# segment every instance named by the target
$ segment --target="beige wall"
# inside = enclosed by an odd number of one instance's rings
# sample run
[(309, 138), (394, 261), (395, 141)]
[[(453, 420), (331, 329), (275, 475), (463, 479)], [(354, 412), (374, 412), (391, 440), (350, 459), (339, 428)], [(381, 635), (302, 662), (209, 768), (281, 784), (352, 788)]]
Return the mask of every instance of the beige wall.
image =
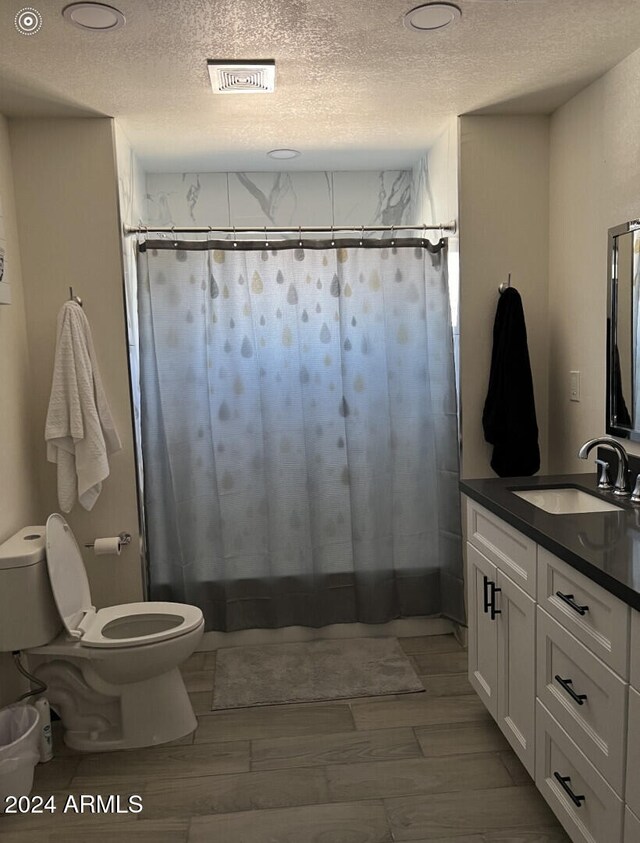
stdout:
[(462, 477), (491, 476), (490, 447), (483, 439), (482, 414), (488, 383), (492, 343), (492, 329), (498, 297), (498, 286), (512, 272), (512, 283), (522, 295), (527, 326), (541, 448), (541, 471), (545, 473), (547, 461), (548, 308), (549, 144), (549, 118), (539, 116), (470, 116), (460, 118), (460, 189), (461, 333), (460, 359), (462, 426)]
[[(40, 523), (42, 516), (29, 436), (29, 414), (28, 403), (32, 388), (30, 377), (22, 278), (16, 219), (11, 155), (7, 120), (0, 114), (0, 183), (6, 240), (6, 265), (5, 278), (11, 285), (13, 304), (0, 306), (0, 382), (2, 393), (0, 404), (0, 475), (2, 479), (2, 491), (0, 495), (0, 543), (22, 527)], [(12, 701), (22, 689), (23, 684), (13, 666), (9, 654), (0, 654), (0, 707)]]
[(69, 284), (82, 297), (93, 335), (101, 372), (113, 414), (124, 448), (110, 459), (111, 473), (95, 506), (89, 514), (76, 504), (68, 519), (81, 545), (98, 537), (126, 531), (132, 534), (134, 542), (117, 557), (96, 557), (89, 551), (83, 551), (96, 607), (142, 599), (142, 587), (137, 509), (122, 284), (122, 267), (112, 120), (98, 119), (41, 119), (12, 121), (10, 129), (19, 230), (22, 254), (29, 350), (32, 367), (29, 388), (36, 474), (41, 489), (44, 515), (58, 510), (55, 466), (47, 462), (43, 434), (51, 380), (57, 312), (68, 295)]
[[(558, 110), (551, 119), (550, 158), (551, 185), (550, 196), (550, 278), (549, 299), (551, 360), (549, 390), (550, 406), (554, 408), (550, 426), (550, 469), (555, 472), (592, 470), (592, 466), (576, 458), (576, 451), (587, 438), (605, 434), (605, 374), (607, 255), (607, 229), (640, 216), (640, 89), (637, 82), (640, 71), (640, 51), (637, 51)], [(581, 371), (581, 403), (571, 403), (568, 398), (570, 370)], [(640, 445), (628, 444), (629, 451), (640, 453)]]

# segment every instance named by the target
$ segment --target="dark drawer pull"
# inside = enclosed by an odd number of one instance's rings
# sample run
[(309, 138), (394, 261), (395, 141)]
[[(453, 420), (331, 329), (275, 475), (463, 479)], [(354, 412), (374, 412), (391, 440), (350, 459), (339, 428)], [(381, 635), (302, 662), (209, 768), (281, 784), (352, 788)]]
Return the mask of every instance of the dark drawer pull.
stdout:
[(558, 772), (554, 772), (554, 776), (576, 807), (580, 808), (582, 803), (587, 799), (584, 795), (576, 795), (569, 785), (570, 777), (563, 777)]
[(589, 608), (587, 605), (581, 606), (576, 603), (573, 594), (564, 594), (558, 590), (555, 595), (558, 597), (575, 611), (582, 616), (585, 615)]
[(497, 587), (494, 582), (490, 582), (491, 596), (491, 604), (490, 608), (491, 612), (491, 619), (492, 621), (496, 619), (497, 614), (502, 614), (501, 610), (496, 608), (495, 598), (497, 593), (502, 591), (502, 589)]
[(578, 705), (583, 705), (585, 700), (587, 700), (587, 694), (577, 694), (572, 687), (572, 680), (560, 678), (560, 675), (555, 675), (555, 679), (561, 686)]
[(483, 576), (483, 610), (485, 614), (489, 611), (490, 607), (489, 592), (489, 580), (487, 576)]

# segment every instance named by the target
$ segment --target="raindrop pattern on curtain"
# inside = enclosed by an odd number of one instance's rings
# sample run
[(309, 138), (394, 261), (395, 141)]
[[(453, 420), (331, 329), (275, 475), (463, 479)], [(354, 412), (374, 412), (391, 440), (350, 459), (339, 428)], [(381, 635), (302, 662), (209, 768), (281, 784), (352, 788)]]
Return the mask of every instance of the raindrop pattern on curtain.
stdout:
[(139, 255), (139, 299), (143, 459), (152, 598), (192, 603), (202, 608), (209, 629), (226, 630), (351, 622), (381, 623), (397, 617), (440, 614), (464, 620), (458, 479), (457, 421), (451, 331), (446, 283), (446, 250), (433, 254), (423, 248), (351, 248), (236, 251), (151, 249)]

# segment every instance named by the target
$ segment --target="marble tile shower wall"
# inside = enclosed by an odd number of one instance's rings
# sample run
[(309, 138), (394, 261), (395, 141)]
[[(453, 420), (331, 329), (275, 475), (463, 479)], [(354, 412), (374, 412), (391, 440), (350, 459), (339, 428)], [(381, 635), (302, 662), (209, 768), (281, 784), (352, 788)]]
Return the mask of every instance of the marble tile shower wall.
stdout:
[(148, 225), (245, 226), (291, 226), (295, 231), (296, 225), (394, 225), (411, 224), (415, 202), (412, 192), (412, 172), (407, 170), (396, 171), (220, 173), (147, 173), (147, 217), (143, 222)]

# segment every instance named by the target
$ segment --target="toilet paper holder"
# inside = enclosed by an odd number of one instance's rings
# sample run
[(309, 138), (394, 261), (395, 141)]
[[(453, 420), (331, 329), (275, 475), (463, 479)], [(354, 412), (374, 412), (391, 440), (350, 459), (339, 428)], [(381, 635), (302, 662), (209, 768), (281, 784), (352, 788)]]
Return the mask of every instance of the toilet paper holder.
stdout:
[[(125, 546), (130, 544), (132, 540), (132, 535), (126, 532), (121, 532), (117, 537), (119, 541), (120, 546)], [(91, 543), (86, 543), (85, 546), (87, 548), (93, 548), (95, 543)]]

